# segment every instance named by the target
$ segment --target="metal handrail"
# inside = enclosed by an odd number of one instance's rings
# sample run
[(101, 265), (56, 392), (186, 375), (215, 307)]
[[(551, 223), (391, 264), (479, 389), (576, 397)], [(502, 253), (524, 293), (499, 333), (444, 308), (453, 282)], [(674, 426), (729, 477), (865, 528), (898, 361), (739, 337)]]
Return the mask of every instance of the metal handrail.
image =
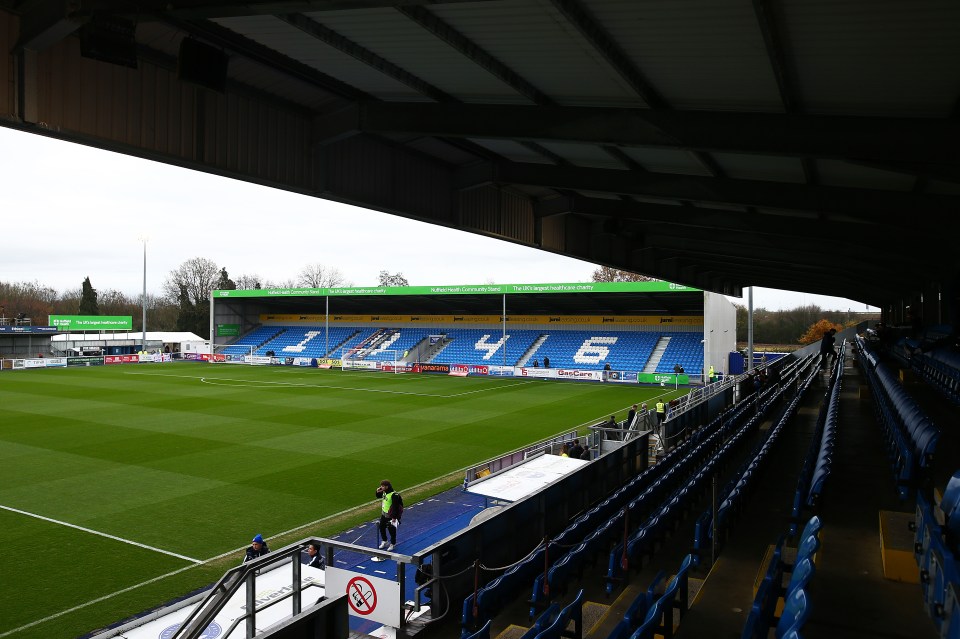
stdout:
[[(302, 594), (303, 590), (297, 592), (293, 590), (269, 602), (257, 609), (257, 612), (262, 611), (296, 594)], [(250, 615), (244, 615), (235, 619), (224, 634), (225, 637), (230, 637), (232, 633), (240, 622), (246, 619)], [(319, 584), (310, 584), (306, 587), (319, 587)]]
[(234, 594), (239, 590), (241, 584), (247, 584), (247, 610), (237, 621), (247, 620), (246, 639), (252, 639), (255, 633), (256, 608), (254, 596), (255, 576), (264, 568), (292, 559), (294, 588), (291, 594), (298, 594), (293, 600), (294, 615), (299, 614), (301, 586), (300, 573), (300, 554), (307, 544), (299, 543), (256, 559), (231, 569), (218, 581), (200, 604), (193, 610), (174, 635), (173, 639), (193, 639), (200, 636), (206, 628), (215, 618)]
[[(326, 565), (332, 566), (334, 549), (361, 553), (384, 559), (391, 559), (396, 562), (398, 579), (402, 590), (404, 579), (403, 566), (410, 564), (420, 565), (421, 560), (410, 556), (324, 538), (307, 538), (231, 569), (218, 581), (177, 630), (172, 639), (198, 639), (243, 584), (247, 588), (246, 612), (235, 621), (226, 636), (242, 621), (246, 621), (246, 639), (252, 639), (256, 633), (256, 613), (292, 596), (291, 617), (301, 613), (301, 595), (306, 588), (313, 587), (318, 584), (303, 585), (301, 578), (301, 553), (309, 544), (324, 548)], [(280, 564), (289, 560), (293, 571), (291, 592), (257, 608), (255, 596), (255, 577), (265, 568)]]

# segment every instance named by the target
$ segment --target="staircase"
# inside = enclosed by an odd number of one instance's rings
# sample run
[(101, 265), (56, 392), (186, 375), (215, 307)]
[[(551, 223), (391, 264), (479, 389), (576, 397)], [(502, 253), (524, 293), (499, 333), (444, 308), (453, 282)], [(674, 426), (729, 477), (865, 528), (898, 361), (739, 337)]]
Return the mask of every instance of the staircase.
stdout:
[(549, 334), (542, 334), (534, 341), (517, 362), (515, 365), (521, 367), (526, 366), (527, 362), (533, 357), (539, 348), (549, 336)]
[(325, 353), (323, 357), (327, 358), (331, 357), (331, 354), (338, 353), (342, 347), (357, 335), (361, 330), (357, 329), (347, 337), (336, 344), (327, 352)]
[(419, 346), (419, 362), (429, 362), (449, 344), (454, 341), (444, 336), (433, 344), (429, 344), (429, 336), (425, 338), (416, 346), (410, 349), (411, 355), (415, 355)]
[(662, 336), (658, 341), (653, 350), (642, 371), (644, 373), (654, 373), (656, 370), (671, 339), (671, 336)]

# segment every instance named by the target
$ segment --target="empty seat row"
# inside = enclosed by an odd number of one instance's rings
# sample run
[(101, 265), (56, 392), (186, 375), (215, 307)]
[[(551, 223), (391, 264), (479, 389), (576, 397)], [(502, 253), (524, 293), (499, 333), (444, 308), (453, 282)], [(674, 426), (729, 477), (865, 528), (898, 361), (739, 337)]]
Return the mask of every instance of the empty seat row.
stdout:
[[(528, 555), (508, 568), (505, 572), (478, 589), (464, 600), (461, 621), (464, 633), (480, 625), (494, 615), (523, 589), (527, 587), (538, 572), (542, 573), (544, 565), (564, 556), (560, 549), (578, 544), (612, 515), (622, 508), (632, 495), (654, 482), (675, 465), (695, 443), (693, 439), (685, 445), (677, 448), (659, 464), (646, 469), (606, 498), (577, 517), (554, 538), (541, 545)], [(704, 432), (718, 428), (720, 421), (719, 416)]]
[[(542, 575), (545, 565), (554, 565), (566, 555), (560, 549), (575, 547), (607, 523), (611, 516), (616, 516), (638, 494), (651, 496), (644, 503), (653, 504), (652, 495), (661, 501), (669, 481), (662, 481), (665, 475), (677, 476), (712, 450), (747, 411), (749, 406), (742, 405), (727, 410), (676, 447), (655, 466), (648, 468), (597, 504), (579, 516), (554, 538), (542, 545), (465, 599), (463, 603), (461, 621), (464, 635), (479, 626), (498, 612), (539, 574), (542, 580), (535, 584), (531, 618), (535, 617), (537, 609), (549, 603), (551, 597), (537, 594), (543, 591)], [(656, 484), (656, 489), (648, 490)], [(641, 506), (631, 504), (636, 509)]]
[[(694, 531), (694, 562), (699, 565), (707, 550), (720, 547), (734, 521), (741, 511), (745, 501), (758, 480), (761, 470), (768, 460), (776, 442), (789, 421), (794, 416), (805, 393), (816, 377), (816, 369), (811, 358), (804, 369), (793, 369), (788, 383), (804, 374), (804, 379), (799, 380), (798, 391), (783, 410), (773, 427), (769, 429), (766, 435), (720, 492), (718, 498), (719, 504), (716, 515), (716, 522), (713, 521), (713, 512), (708, 508), (697, 519)], [(754, 418), (758, 423), (763, 420), (768, 409), (776, 399), (783, 396), (783, 389), (769, 389), (769, 395), (762, 411)]]
[(252, 348), (255, 348), (281, 334), (286, 329), (276, 326), (259, 326), (241, 337), (231, 344), (222, 349), (221, 353), (228, 355), (249, 355)]
[(839, 398), (842, 385), (843, 364), (846, 341), (840, 345), (839, 354), (834, 363), (834, 369), (830, 379), (826, 400), (821, 410), (823, 417), (822, 429), (818, 419), (818, 431), (815, 435), (813, 443), (818, 446), (815, 459), (810, 476), (809, 485), (805, 499), (807, 507), (814, 510), (819, 508), (827, 479), (831, 473), (835, 445), (838, 431), (839, 415)]
[(911, 367), (927, 383), (939, 392), (952, 403), (960, 406), (960, 353), (944, 349), (923, 353), (915, 353), (910, 360)]
[[(960, 608), (957, 603), (960, 592), (960, 566), (957, 562), (957, 554), (960, 549), (960, 488), (960, 470), (950, 480), (939, 505), (933, 506), (923, 491), (918, 491), (916, 498), (916, 517), (913, 523), (914, 533), (914, 552), (920, 571), (920, 582), (925, 608), (943, 638), (960, 639)], [(939, 511), (945, 523), (942, 527), (935, 511)]]
[[(809, 603), (806, 591), (815, 572), (815, 558), (820, 546), (819, 536), (822, 524), (818, 516), (814, 516), (806, 524), (797, 541), (796, 555), (792, 564), (784, 559), (788, 535), (781, 536), (774, 548), (771, 559), (756, 592), (742, 635), (742, 639), (767, 639), (770, 627), (775, 627), (776, 638), (797, 637), (810, 612)], [(775, 617), (779, 602), (783, 602), (783, 610), (779, 618)]]
[(630, 635), (630, 639), (653, 639), (659, 635), (668, 639), (674, 636), (675, 626), (675, 610), (680, 624), (689, 607), (689, 573), (691, 561), (691, 556), (687, 555), (682, 562), (677, 574), (668, 583), (663, 594), (655, 599), (647, 610), (642, 622), (634, 633)]
[(926, 469), (930, 466), (939, 436), (939, 430), (920, 408), (886, 365), (878, 361), (863, 338), (858, 338), (856, 343), (863, 371), (873, 397), (876, 416), (884, 431), (888, 454), (901, 498), (907, 498), (921, 481)]
[[(688, 476), (715, 450), (725, 431), (722, 419), (718, 418), (702, 431), (710, 433), (704, 437), (693, 436), (688, 442), (674, 450), (651, 469), (646, 470), (641, 477), (649, 480), (644, 482), (633, 481), (615, 494), (623, 493), (623, 498), (618, 501), (619, 507), (611, 512), (609, 508), (605, 511), (610, 516), (598, 524), (594, 518), (593, 529), (586, 528), (587, 535), (578, 543), (573, 542), (575, 537), (566, 535), (570, 527), (554, 540), (559, 549), (575, 544), (565, 553), (558, 552), (554, 562), (546, 572), (541, 572), (534, 578), (531, 599), (531, 618), (539, 607), (545, 605), (556, 595), (564, 592), (569, 581), (580, 574), (585, 563), (610, 547), (610, 543), (623, 529), (625, 521), (641, 521), (656, 508), (669, 501), (670, 493)], [(733, 427), (728, 423), (727, 428)]]
[[(836, 442), (836, 428), (838, 424), (839, 386), (842, 375), (842, 355), (837, 359), (818, 417), (817, 423), (799, 476), (794, 494), (790, 522), (790, 535), (795, 534), (804, 511), (820, 504), (820, 496), (823, 492), (831, 468), (834, 449)], [(817, 476), (817, 488), (812, 488), (815, 472)], [(826, 428), (829, 420), (832, 428)]]

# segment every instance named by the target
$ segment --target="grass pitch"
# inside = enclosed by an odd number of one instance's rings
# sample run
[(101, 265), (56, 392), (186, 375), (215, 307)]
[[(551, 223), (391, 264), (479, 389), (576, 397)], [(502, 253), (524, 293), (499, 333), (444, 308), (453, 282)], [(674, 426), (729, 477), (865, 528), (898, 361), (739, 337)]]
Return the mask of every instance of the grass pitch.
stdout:
[[(621, 419), (629, 406), (662, 394), (660, 388), (502, 378), (462, 378), (185, 363), (69, 369), (46, 369), (0, 372), (0, 523), (6, 549), (0, 560), (0, 590), (5, 594), (0, 617), (0, 637), (75, 637), (210, 583), (237, 562), (252, 535), (279, 536), (273, 547), (313, 534), (330, 534), (351, 524), (350, 518), (324, 524), (320, 520), (372, 502), (378, 481), (387, 477), (411, 501), (412, 488), (543, 438), (600, 421), (613, 412)], [(374, 506), (352, 514), (354, 522), (372, 518)]]

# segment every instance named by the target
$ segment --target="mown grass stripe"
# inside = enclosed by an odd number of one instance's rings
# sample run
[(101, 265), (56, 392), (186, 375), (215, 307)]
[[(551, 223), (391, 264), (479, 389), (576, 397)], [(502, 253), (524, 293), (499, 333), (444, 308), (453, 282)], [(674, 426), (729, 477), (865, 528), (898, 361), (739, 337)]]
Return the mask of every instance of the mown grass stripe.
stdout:
[(203, 563), (202, 561), (166, 550), (110, 534), (52, 518), (0, 504), (0, 509), (45, 521), (68, 527), (88, 533), (142, 548), (167, 555), (197, 564)]

